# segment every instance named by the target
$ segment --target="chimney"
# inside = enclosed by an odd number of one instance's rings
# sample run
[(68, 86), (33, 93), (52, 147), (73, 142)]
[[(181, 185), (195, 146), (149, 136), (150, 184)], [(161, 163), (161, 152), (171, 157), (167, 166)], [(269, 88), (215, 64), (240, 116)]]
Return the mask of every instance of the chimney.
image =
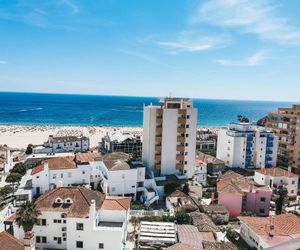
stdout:
[(93, 219), (95, 218), (96, 212), (96, 207), (95, 200), (91, 200), (90, 210), (89, 213), (89, 217)]
[(288, 166), (288, 172), (291, 172), (292, 168), (291, 166)]
[(35, 240), (34, 233), (31, 231), (29, 231), (25, 233), (24, 238), (24, 250), (35, 250)]

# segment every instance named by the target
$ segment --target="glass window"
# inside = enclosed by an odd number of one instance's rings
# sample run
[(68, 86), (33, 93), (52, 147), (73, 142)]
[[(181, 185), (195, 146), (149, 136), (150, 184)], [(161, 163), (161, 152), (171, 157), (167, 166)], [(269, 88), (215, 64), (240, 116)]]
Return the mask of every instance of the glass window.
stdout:
[(99, 243), (99, 249), (104, 249), (104, 244), (103, 243)]
[(83, 227), (84, 229), (83, 223), (76, 223), (76, 230), (83, 231), (84, 230)]
[(83, 241), (76, 241), (76, 248), (83, 248)]

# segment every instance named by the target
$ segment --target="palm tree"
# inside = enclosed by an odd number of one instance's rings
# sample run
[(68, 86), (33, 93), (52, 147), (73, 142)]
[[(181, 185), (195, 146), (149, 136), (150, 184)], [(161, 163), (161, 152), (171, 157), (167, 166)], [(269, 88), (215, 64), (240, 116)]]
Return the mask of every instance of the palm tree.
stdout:
[(35, 202), (26, 201), (26, 202), (22, 204), (20, 208), (17, 210), (16, 215), (16, 220), (17, 224), (19, 227), (23, 227), (23, 229), (25, 233), (30, 231), (32, 230), (34, 225), (37, 224), (38, 216), (42, 213), (35, 207), (37, 206), (33, 203)]

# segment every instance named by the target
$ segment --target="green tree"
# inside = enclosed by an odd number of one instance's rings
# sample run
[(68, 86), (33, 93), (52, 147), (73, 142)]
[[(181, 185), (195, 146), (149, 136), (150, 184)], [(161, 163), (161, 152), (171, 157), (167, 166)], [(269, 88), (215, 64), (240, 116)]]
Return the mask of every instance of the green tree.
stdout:
[(164, 191), (166, 196), (170, 195), (172, 193), (177, 190), (180, 190), (181, 189), (181, 185), (179, 183), (173, 182), (171, 183), (169, 183), (164, 186)]
[(185, 212), (177, 212), (175, 215), (176, 220), (178, 224), (190, 224), (190, 219), (189, 215)]
[(134, 230), (133, 232), (135, 236), (136, 233), (136, 229), (138, 225), (140, 222), (140, 218), (133, 216), (132, 218), (131, 216), (130, 222), (133, 226)]
[(26, 148), (25, 154), (29, 155), (33, 153), (33, 146), (34, 145), (30, 144), (27, 146), (27, 150)]
[(18, 173), (10, 173), (6, 178), (6, 182), (14, 184), (15, 183), (19, 183), (21, 181), (22, 177), (23, 176)]
[(182, 192), (186, 194), (187, 195), (188, 195), (190, 191), (188, 183), (185, 183), (182, 189)]
[(17, 163), (10, 171), (10, 173), (18, 173), (23, 176), (26, 174), (27, 169), (29, 169), (29, 166), (27, 164), (23, 163)]
[(36, 206), (33, 202), (27, 201), (26, 202), (22, 204), (20, 208), (17, 210), (16, 215), (16, 222), (19, 227), (22, 227), (25, 233), (31, 231), (33, 228), (36, 223), (37, 225), (38, 217), (41, 213), (40, 212), (36, 207)]
[(5, 197), (10, 194), (14, 192), (14, 189), (9, 185), (5, 185), (4, 187), (0, 188), (0, 196)]
[(279, 196), (278, 197), (275, 202), (276, 206), (276, 213), (277, 215), (282, 214), (283, 207), (285, 203), (287, 195), (287, 193), (288, 193), (286, 188), (280, 188), (278, 191)]

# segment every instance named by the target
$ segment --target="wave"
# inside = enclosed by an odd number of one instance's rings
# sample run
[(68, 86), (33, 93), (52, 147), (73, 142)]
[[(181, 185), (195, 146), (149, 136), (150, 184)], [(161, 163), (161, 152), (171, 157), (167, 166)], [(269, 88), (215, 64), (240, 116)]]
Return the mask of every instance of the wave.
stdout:
[(15, 112), (28, 112), (42, 110), (44, 109), (40, 107), (39, 108), (25, 109), (19, 110)]

